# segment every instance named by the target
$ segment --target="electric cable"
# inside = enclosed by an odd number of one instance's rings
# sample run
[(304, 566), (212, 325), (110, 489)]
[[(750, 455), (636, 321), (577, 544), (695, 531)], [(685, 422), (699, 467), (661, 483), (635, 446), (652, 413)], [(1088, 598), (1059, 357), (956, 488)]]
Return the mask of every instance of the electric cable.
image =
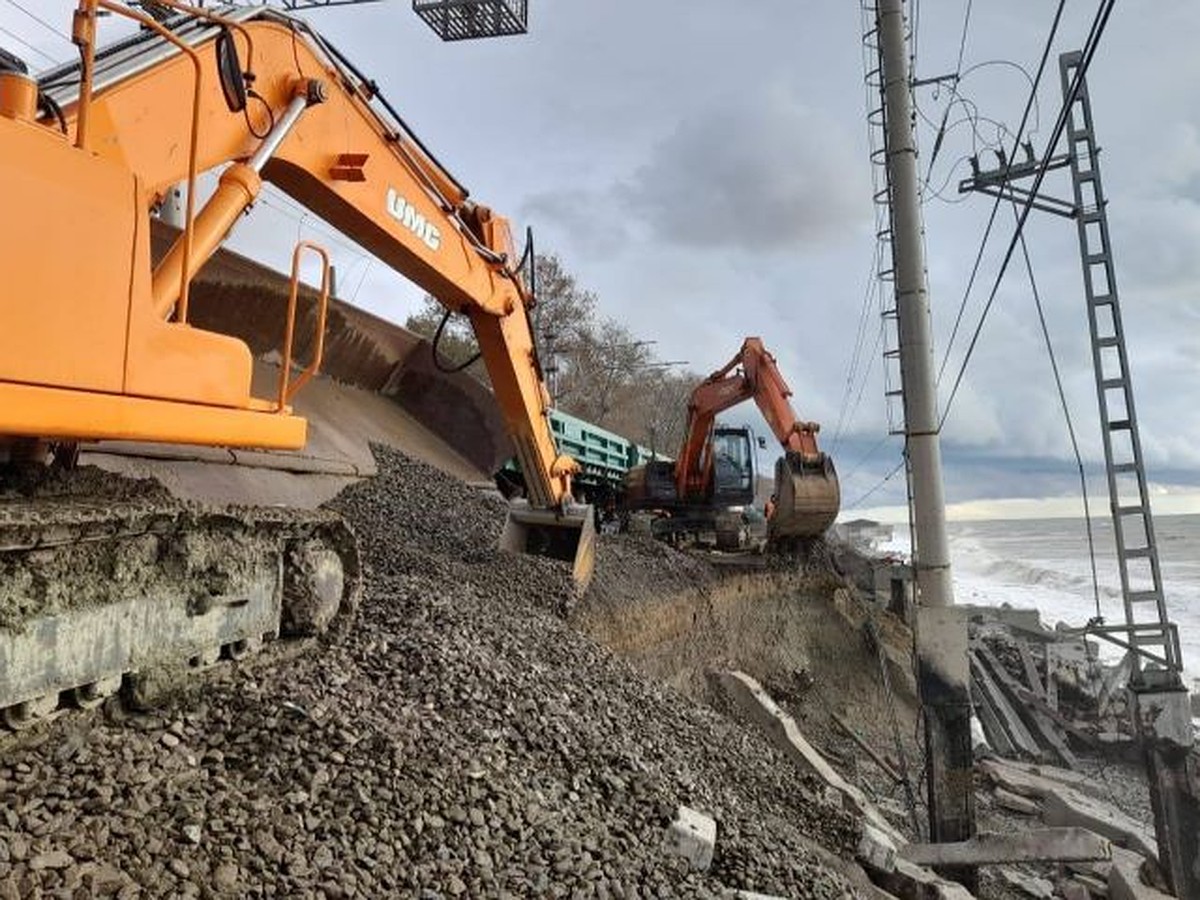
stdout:
[[(948, 416), (970, 360), (1010, 262), (1049, 166), (1053, 151), (1060, 139), (1070, 117), (1072, 107), (1115, 4), (1115, 0), (1102, 0), (1073, 79), (1069, 87), (1047, 146), (1047, 150), (1037, 170), (1027, 198), (1022, 205), (1016, 228), (1008, 246), (958, 372), (938, 425), (939, 432)], [(1006, 175), (1001, 184), (993, 210), (997, 208), (1007, 180)]]
[(32, 52), (37, 54), (54, 65), (58, 65), (59, 61), (52, 56), (4, 26), (0, 25), (0, 32), (22, 45)]
[(868, 323), (870, 319), (870, 303), (878, 282), (878, 264), (882, 255), (881, 242), (877, 240), (870, 266), (856, 329), (855, 337), (838, 416), (833, 435), (831, 450), (836, 450), (846, 421), (846, 415), (850, 402), (850, 398), (855, 389), (855, 382), (862, 359), (863, 347), (865, 342)]
[[(962, 299), (960, 303), (937, 377), (936, 384), (940, 384), (965, 312), (968, 300), (979, 271), (985, 250), (997, 217), (1003, 192), (1008, 180), (1008, 174), (1005, 170), (982, 237)], [(1064, 12), (1066, 0), (1059, 1), (1041, 56), (1035, 77), (1014, 140), (1014, 149), (1009, 158), (1014, 158), (1031, 111), (1036, 100), (1037, 89), (1040, 84)], [(1047, 160), (1050, 153), (1048, 149)]]
[(4, 0), (10, 5), (29, 18), (62, 39), (73, 44), (71, 37), (60, 29), (23, 6), (15, 0)]
[[(1023, 232), (1020, 236), (1020, 244), (1041, 329), (1055, 381), (1057, 391), (1074, 455), (1079, 478), (1083, 504), (1092, 583), (1097, 619), (1102, 619), (1092, 521), (1090, 513), (1090, 505), (1085, 473), (1071, 414), (1065, 394), (1055, 352), (1053, 347), (1025, 237)], [(1015, 199), (1012, 206), (1014, 217), (1019, 220), (1019, 215)]]
[(455, 374), (463, 371), (481, 358), (482, 352), (477, 352), (462, 363), (452, 366), (443, 365), (440, 354), (440, 345), (444, 329), (452, 314), (452, 310), (446, 309), (437, 328), (431, 344), (432, 357), (435, 367), (441, 372), (447, 374)]
[[(1009, 59), (990, 59), (973, 65), (960, 72), (956, 72), (950, 91), (950, 98), (943, 113), (941, 124), (935, 123), (923, 109), (915, 93), (912, 97), (917, 114), (935, 133), (934, 146), (921, 187), (922, 199), (930, 193), (927, 189), (933, 175), (933, 169), (945, 138), (961, 125), (969, 123), (972, 128), (972, 155), (978, 155), (980, 143), (987, 149), (1003, 148), (1003, 139), (1012, 133), (1003, 122), (981, 115), (977, 104), (964, 94), (961, 87), (963, 79), (977, 70), (991, 66), (1006, 66), (1018, 70), (1033, 89), (1034, 81), (1027, 69), (1021, 64)], [(942, 187), (932, 195), (946, 203), (961, 203), (967, 198), (966, 194), (956, 200), (949, 200), (941, 195), (960, 164), (970, 156), (964, 156), (957, 159), (950, 167)], [(1031, 125), (1024, 134), (1026, 141), (1040, 130), (1040, 103), (1035, 96)], [(990, 140), (979, 131), (979, 122), (986, 122), (996, 128), (996, 139)], [(961, 105), (965, 116), (950, 123), (949, 116), (955, 104)]]
[(366, 254), (356, 245), (341, 237), (330, 227), (326, 226), (310, 212), (302, 207), (291, 203), (289, 199), (278, 194), (267, 195), (262, 194), (254, 201), (285, 215), (302, 224), (307, 220), (310, 227), (322, 232), (326, 238), (348, 252), (361, 258), (366, 258)]
[(962, 72), (962, 64), (968, 35), (970, 19), (973, 5), (973, 0), (967, 0), (965, 8), (964, 17), (959, 46), (955, 71), (955, 84), (957, 84)]
[(860, 507), (863, 503), (891, 480), (900, 470), (904, 468), (906, 460), (902, 458), (895, 467), (869, 490), (857, 498), (854, 502), (847, 504), (844, 508), (848, 510)]

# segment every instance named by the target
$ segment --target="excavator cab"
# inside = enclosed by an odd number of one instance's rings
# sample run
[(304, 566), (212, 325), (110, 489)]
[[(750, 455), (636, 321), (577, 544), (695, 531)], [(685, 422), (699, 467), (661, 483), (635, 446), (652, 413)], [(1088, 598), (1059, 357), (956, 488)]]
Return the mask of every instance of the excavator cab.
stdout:
[(742, 427), (716, 427), (713, 433), (712, 445), (713, 463), (713, 504), (719, 506), (742, 506), (752, 504), (754, 499), (754, 456), (749, 429)]

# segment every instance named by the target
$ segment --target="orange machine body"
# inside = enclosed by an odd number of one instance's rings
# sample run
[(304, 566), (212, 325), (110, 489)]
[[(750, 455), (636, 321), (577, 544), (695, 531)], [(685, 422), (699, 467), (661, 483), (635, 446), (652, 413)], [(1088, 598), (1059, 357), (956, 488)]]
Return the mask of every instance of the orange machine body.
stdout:
[(739, 352), (727, 364), (696, 387), (689, 400), (687, 433), (676, 463), (676, 490), (680, 498), (705, 498), (710, 494), (713, 475), (712, 431), (718, 414), (752, 397), (767, 423), (785, 451), (797, 454), (805, 464), (815, 464), (824, 459), (815, 439), (820, 425), (798, 419), (788, 399), (792, 393), (779, 370), (774, 358), (765, 348), (760, 338), (748, 336)]
[[(139, 17), (109, 0), (82, 0), (74, 31), (84, 56), (74, 81), (43, 84), (62, 104), (64, 130), (52, 119), (27, 115), (29, 99), (18, 79), (0, 79), (0, 192), (7, 213), (0, 220), (5, 277), (0, 304), (0, 441), (28, 438), (79, 441), (117, 439), (268, 448), (300, 448), (307, 425), (284, 404), (250, 395), (251, 353), (237, 338), (196, 328), (187, 323), (187, 283), (258, 194), (260, 175), (437, 298), (449, 309), (469, 314), (536, 507), (550, 507), (568, 500), (573, 462), (557, 453), (545, 416), (548, 400), (537, 365), (524, 288), (511, 268), (512, 244), (506, 220), (467, 201), (465, 192), (402, 127), (372, 106), (373, 89), (301, 24), (276, 13), (257, 11), (228, 23), (204, 13), (178, 38), (140, 16), (160, 42), (142, 64), (128, 64), (129, 55), (97, 53), (92, 42), (97, 6)], [(172, 186), (224, 165), (218, 189), (189, 219), (177, 246), (152, 270), (149, 237), (150, 216)], [(253, 94), (245, 110), (232, 110), (222, 89), (217, 43), (232, 36), (237, 68), (253, 72)], [(277, 145), (264, 138), (307, 91), (309, 99)]]

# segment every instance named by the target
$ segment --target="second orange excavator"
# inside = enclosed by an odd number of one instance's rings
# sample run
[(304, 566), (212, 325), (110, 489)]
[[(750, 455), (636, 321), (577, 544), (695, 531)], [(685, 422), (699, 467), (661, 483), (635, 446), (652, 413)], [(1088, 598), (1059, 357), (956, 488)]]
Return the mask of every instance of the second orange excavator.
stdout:
[(798, 540), (821, 536), (836, 518), (840, 504), (840, 488), (833, 462), (817, 445), (818, 424), (798, 419), (788, 398), (792, 395), (774, 360), (759, 337), (748, 337), (732, 360), (698, 385), (689, 397), (687, 435), (676, 461), (657, 460), (630, 470), (625, 479), (626, 510), (659, 512), (652, 530), (660, 536), (672, 539), (704, 533), (714, 534), (719, 549), (745, 549), (743, 510), (753, 505), (755, 497), (754, 449), (749, 428), (717, 426), (717, 414), (752, 398), (785, 452), (775, 466), (774, 492), (767, 520), (767, 545), (782, 549)]

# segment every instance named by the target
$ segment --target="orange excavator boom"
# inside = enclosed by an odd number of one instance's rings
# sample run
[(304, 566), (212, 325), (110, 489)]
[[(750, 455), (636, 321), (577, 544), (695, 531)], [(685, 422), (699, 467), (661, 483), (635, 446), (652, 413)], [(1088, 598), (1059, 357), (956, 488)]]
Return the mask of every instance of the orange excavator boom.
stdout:
[(793, 395), (775, 361), (759, 337), (747, 337), (737, 354), (724, 366), (709, 376), (693, 392), (689, 400), (687, 433), (675, 465), (677, 496), (701, 501), (711, 495), (715, 468), (713, 430), (718, 414), (746, 400), (753, 399), (785, 453), (776, 469), (776, 500), (770, 528), (778, 536), (803, 537), (821, 534), (836, 517), (840, 504), (840, 490), (832, 461), (817, 447), (818, 423), (798, 419), (789, 399)]

